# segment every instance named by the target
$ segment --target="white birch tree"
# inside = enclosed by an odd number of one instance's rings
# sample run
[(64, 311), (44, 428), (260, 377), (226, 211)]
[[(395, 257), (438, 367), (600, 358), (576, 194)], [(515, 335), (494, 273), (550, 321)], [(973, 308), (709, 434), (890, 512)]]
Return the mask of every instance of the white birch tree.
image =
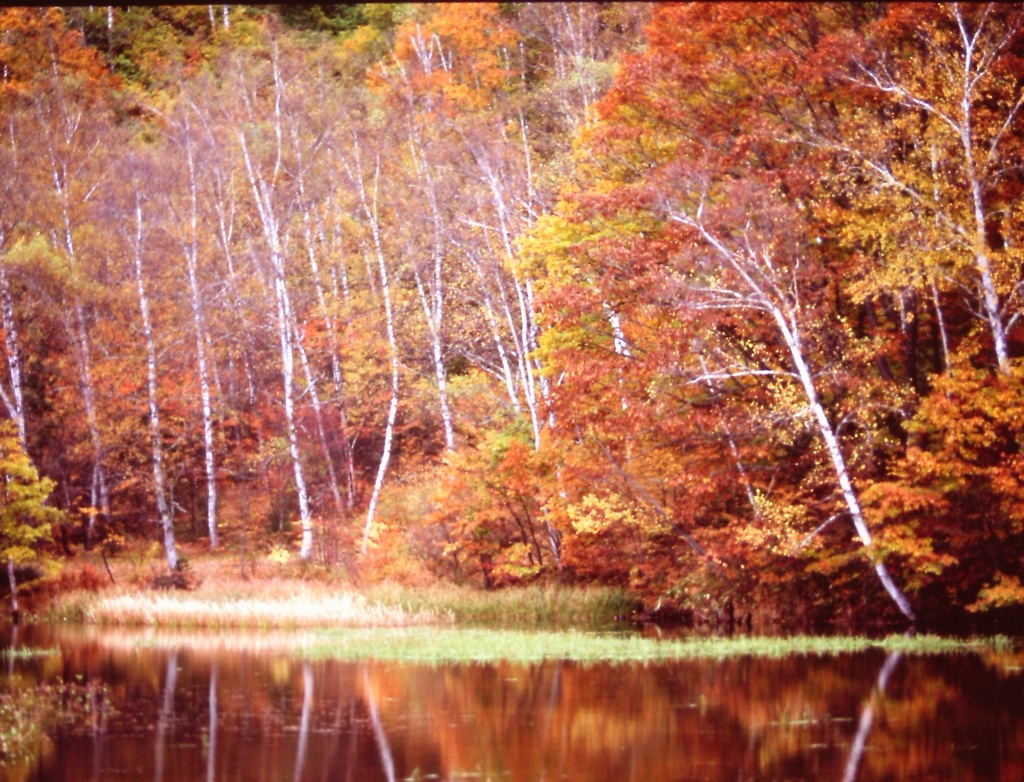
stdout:
[(916, 619), (911, 603), (893, 579), (886, 564), (873, 549), (873, 538), (860, 503), (836, 424), (830, 418), (823, 401), (811, 346), (816, 317), (810, 294), (804, 288), (805, 267), (813, 263), (795, 237), (798, 233), (783, 226), (800, 223), (796, 212), (761, 201), (744, 210), (737, 188), (721, 197), (734, 202), (723, 208), (714, 223), (705, 214), (716, 211), (708, 190), (695, 182), (698, 193), (696, 205), (686, 206), (680, 200), (670, 199), (666, 212), (668, 220), (692, 230), (706, 251), (695, 253), (695, 274), (684, 274), (687, 280), (679, 284), (695, 298), (691, 306), (708, 311), (742, 312), (771, 328), (783, 347), (789, 366), (742, 369), (747, 363), (740, 358), (721, 368), (723, 374), (707, 373), (697, 379), (702, 385), (715, 378), (744, 374), (792, 381), (800, 392), (811, 427), (825, 447), (830, 469), (851, 523), (881, 585), (903, 615), (912, 622)]
[(151, 300), (146, 284), (147, 275), (144, 266), (146, 239), (146, 220), (143, 213), (143, 196), (140, 182), (134, 181), (134, 228), (130, 240), (130, 244), (146, 359), (146, 381), (154, 494), (159, 522), (162, 530), (165, 555), (169, 568), (177, 569), (178, 560), (172, 510), (167, 495), (167, 482), (164, 461), (163, 437), (158, 390), (158, 378), (159, 368), (156, 342), (151, 315)]

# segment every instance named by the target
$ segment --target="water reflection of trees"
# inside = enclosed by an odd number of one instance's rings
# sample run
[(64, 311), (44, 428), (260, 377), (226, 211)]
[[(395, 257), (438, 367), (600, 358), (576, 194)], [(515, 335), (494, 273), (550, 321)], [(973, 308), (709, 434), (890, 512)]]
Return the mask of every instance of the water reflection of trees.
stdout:
[(902, 655), (896, 652), (891, 652), (887, 657), (878, 676), (877, 682), (866, 702), (862, 710), (857, 730), (850, 751), (843, 777), (843, 782), (855, 782), (873, 724), (877, 702), (885, 696), (888, 681), (899, 662)]
[(898, 662), (879, 653), (823, 658), (700, 660), (636, 666), (555, 662), (538, 665), (499, 663), (448, 666), (302, 661), (286, 654), (113, 648), (90, 642), (62, 649), (63, 674), (103, 677), (119, 713), (102, 740), (67, 737), (39, 771), (47, 780), (108, 778), (113, 769), (150, 769), (138, 778), (166, 780), (231, 779), (392, 780), (433, 773), (449, 779), (465, 773), (516, 780), (547, 778), (585, 779), (792, 778), (952, 778), (969, 781), (1024, 778), (1024, 727), (1020, 672), (992, 671), (981, 658), (905, 657)]

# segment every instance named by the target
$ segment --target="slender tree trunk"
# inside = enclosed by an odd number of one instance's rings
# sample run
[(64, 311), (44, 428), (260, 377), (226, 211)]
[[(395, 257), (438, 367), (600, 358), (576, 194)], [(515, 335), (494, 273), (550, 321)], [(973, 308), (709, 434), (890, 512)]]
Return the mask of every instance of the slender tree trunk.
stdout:
[[(776, 319), (786, 342), (819, 431), (828, 451), (835, 475), (853, 524), (865, 548), (870, 550), (873, 540), (851, 481), (844, 456), (834, 429), (821, 403), (809, 368), (803, 355), (798, 334), (776, 313)], [(872, 565), (885, 590), (904, 615), (913, 622), (916, 616), (907, 598), (895, 583), (883, 561), (877, 559)]]
[(455, 446), (453, 421), (447, 393), (447, 372), (444, 362), (444, 350), (442, 332), (441, 297), (437, 290), (438, 281), (436, 277), (429, 293), (419, 270), (414, 267), (414, 277), (425, 318), (427, 322), (431, 345), (431, 357), (433, 362), (438, 393), (440, 411), (446, 447), (447, 451), (454, 451)]
[[(962, 76), (959, 133), (970, 191), (974, 220), (974, 251), (982, 304), (992, 335), (999, 371), (1004, 375), (1010, 374), (1009, 351), (1004, 314), (992, 271), (988, 248), (988, 239), (986, 227), (986, 209), (979, 167), (974, 158), (973, 103), (978, 77), (983, 67), (984, 54), (979, 57), (979, 62), (975, 62), (977, 37), (969, 32), (960, 8), (954, 4), (952, 8), (959, 28), (964, 49), (964, 70)], [(990, 154), (995, 152), (997, 142), (993, 142)]]
[[(756, 259), (746, 257), (732, 251), (717, 237), (709, 232), (700, 219), (677, 213), (672, 215), (672, 219), (695, 228), (706, 242), (713, 248), (721, 260), (736, 273), (739, 281), (736, 288), (741, 289), (739, 299), (747, 303), (734, 305), (738, 309), (749, 307), (767, 313), (774, 323), (785, 344), (819, 434), (826, 447), (834, 474), (852, 522), (864, 548), (870, 552), (873, 540), (862, 511), (857, 494), (852, 484), (845, 459), (836, 433), (821, 402), (802, 344), (799, 301), (794, 293), (792, 302), (778, 280), (778, 272), (769, 262), (762, 268)], [(909, 601), (893, 580), (884, 562), (875, 559), (873, 568), (884, 589), (903, 614), (913, 622), (916, 618)]]
[(372, 207), (369, 203), (357, 159), (357, 184), (363, 209), (369, 221), (378, 268), (385, 311), (385, 323), (390, 352), (391, 376), (391, 395), (385, 427), (385, 435), (382, 453), (368, 507), (361, 547), (364, 557), (368, 552), (376, 510), (391, 456), (394, 428), (397, 416), (399, 393), (399, 367), (397, 341), (395, 333), (389, 276), (382, 245), (377, 214), (376, 196), (379, 179), (379, 160), (376, 169), (374, 180), (374, 197)]
[(327, 469), (329, 487), (337, 512), (342, 515), (344, 509), (338, 486), (338, 481), (328, 441), (319, 393), (317, 389), (316, 380), (309, 363), (307, 354), (297, 325), (293, 318), (292, 328), (294, 343), (298, 352), (301, 364), (306, 381), (306, 389), (309, 394), (313, 408), (318, 437), (324, 461)]
[(304, 561), (308, 561), (312, 553), (312, 517), (301, 459), (295, 415), (294, 394), (294, 347), (292, 337), (290, 303), (283, 274), (277, 274), (274, 284), (278, 315), (278, 330), (282, 365), (283, 399), (286, 421), (289, 452), (292, 461), (299, 507), (302, 536), (300, 548), (300, 558)]
[(420, 138), (413, 125), (410, 134), (410, 143), (415, 161), (427, 194), (433, 231), (429, 275), (425, 278), (417, 264), (413, 264), (414, 276), (431, 343), (431, 357), (433, 362), (446, 449), (450, 452), (455, 450), (454, 429), (447, 389), (447, 370), (444, 363), (444, 288), (443, 261), (445, 256), (444, 239), (445, 231), (438, 201), (435, 182)]
[(942, 371), (948, 374), (951, 368), (949, 338), (941, 305), (940, 293), (937, 282), (933, 276), (930, 283), (933, 304), (935, 311), (942, 349)]
[[(10, 418), (15, 422), (20, 443), (25, 446), (27, 442), (27, 437), (24, 407), (21, 360), (18, 346), (17, 325), (15, 320), (13, 302), (11, 295), (9, 281), (6, 270), (0, 260), (0, 303), (10, 387), (10, 394), (0, 385), (0, 395)], [(0, 236), (0, 247), (4, 241)]]
[(158, 399), (158, 380), (156, 348), (150, 312), (150, 304), (145, 286), (142, 262), (143, 222), (141, 202), (137, 199), (135, 212), (136, 220), (136, 230), (134, 240), (134, 265), (147, 359), (147, 385), (150, 423), (151, 449), (155, 499), (163, 535), (164, 548), (168, 565), (173, 571), (178, 564), (172, 512), (167, 500), (160, 414)]
[(491, 333), (491, 337), (498, 355), (502, 370), (501, 375), (513, 409), (517, 415), (522, 413), (522, 407), (516, 387), (511, 364), (499, 327), (498, 320), (495, 314), (490, 292), (487, 287), (482, 268), (477, 264), (477, 270), (481, 280), (481, 288), (484, 310)]
[(302, 535), (300, 547), (300, 558), (307, 562), (312, 554), (312, 518), (299, 447), (294, 405), (294, 348), (291, 325), (293, 317), (287, 289), (279, 219), (274, 203), (274, 182), (281, 167), (282, 143), (282, 132), (280, 104), (284, 87), (277, 68), (277, 55), (275, 50), (273, 59), (275, 83), (275, 113), (276, 161), (269, 181), (254, 167), (245, 135), (242, 130), (236, 131), (268, 250), (277, 310), (277, 325), (282, 367), (283, 400), (290, 456), (292, 461), (299, 507)]
[(207, 355), (207, 332), (204, 302), (198, 276), (198, 180), (196, 171), (191, 127), (186, 118), (185, 128), (185, 147), (189, 176), (189, 235), (182, 245), (185, 254), (191, 299), (203, 421), (204, 465), (207, 488), (207, 525), (211, 548), (218, 547), (217, 518), (217, 490), (215, 448), (209, 366)]
[(12, 557), (7, 559), (7, 570), (11, 601), (12, 621), (16, 624), (19, 622), (20, 616), (19, 604), (17, 590), (17, 583), (15, 573), (15, 565)]
[[(85, 319), (81, 303), (76, 299), (73, 306), (75, 319), (73, 337), (79, 372), (90, 438), (94, 456), (94, 486), (92, 502), (94, 508), (98, 507), (99, 513), (105, 518), (109, 518), (109, 499), (103, 453), (104, 451), (99, 427), (92, 373), (91, 351), (85, 325)], [(86, 549), (91, 548), (94, 535), (96, 514), (91, 512), (88, 517), (86, 536)]]
[[(292, 141), (298, 161), (297, 170), (297, 180), (300, 198), (304, 201), (301, 211), (304, 238), (313, 284), (328, 336), (332, 373), (336, 391), (340, 391), (341, 377), (340, 360), (338, 356), (334, 322), (327, 305), (317, 259), (310, 208), (306, 201), (304, 169), (297, 130), (292, 123), (291, 130)], [(295, 339), (314, 410), (319, 440), (328, 475), (329, 489), (339, 515), (345, 513), (338, 485), (339, 483), (324, 423), (321, 404), (315, 377), (311, 370), (306, 352), (297, 323), (292, 323)], [(343, 399), (338, 402), (343, 405)]]
[[(521, 278), (514, 268), (508, 269), (514, 290), (518, 311), (518, 321), (513, 315), (504, 292), (502, 296), (505, 312), (511, 331), (515, 336), (518, 367), (525, 400), (530, 413), (535, 448), (539, 448), (541, 435), (540, 402), (537, 397), (537, 389), (541, 391), (541, 397), (546, 400), (548, 396), (547, 380), (535, 374), (541, 369), (539, 360), (530, 357), (537, 349), (536, 335), (537, 331), (531, 284), (528, 279)], [(492, 200), (498, 220), (498, 225), (505, 257), (509, 262), (515, 257), (508, 206), (497, 174), (482, 154), (475, 154), (479, 168), (490, 190)]]

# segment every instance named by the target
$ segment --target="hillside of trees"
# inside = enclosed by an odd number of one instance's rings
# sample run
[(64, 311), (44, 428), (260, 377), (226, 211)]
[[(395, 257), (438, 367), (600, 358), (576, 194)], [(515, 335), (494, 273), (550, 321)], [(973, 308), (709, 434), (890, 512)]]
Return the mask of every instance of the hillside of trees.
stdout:
[[(3, 355), (0, 396), (10, 450), (26, 453), (49, 493), (50, 553), (67, 557), (158, 542), (168, 568), (178, 567), (180, 543), (256, 557), (272, 555), (361, 580), (448, 581), (498, 588), (532, 581), (623, 586), (653, 605), (699, 614), (814, 620), (879, 618), (926, 624), (1024, 620), (1024, 7), (1017, 4), (439, 4), (10, 8), (0, 10), (0, 306)], [(31, 559), (13, 524), (0, 528), (0, 554), (10, 563)]]

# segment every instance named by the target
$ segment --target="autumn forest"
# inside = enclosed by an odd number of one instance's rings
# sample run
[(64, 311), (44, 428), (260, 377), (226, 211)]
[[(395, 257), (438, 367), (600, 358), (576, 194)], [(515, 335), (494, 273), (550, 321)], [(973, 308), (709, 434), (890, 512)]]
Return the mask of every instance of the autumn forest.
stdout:
[(455, 582), (494, 590), (529, 583), (618, 585), (659, 610), (786, 620), (878, 620), (948, 626), (1024, 619), (1024, 5), (1015, 4), (419, 3), (367, 5), (9, 8), (0, 10), (0, 310), (2, 315), (0, 552), (10, 568), (97, 549), (109, 557), (151, 545), (171, 572), (188, 564), (182, 550), (232, 552), (236, 566), (268, 556), (360, 581)]

